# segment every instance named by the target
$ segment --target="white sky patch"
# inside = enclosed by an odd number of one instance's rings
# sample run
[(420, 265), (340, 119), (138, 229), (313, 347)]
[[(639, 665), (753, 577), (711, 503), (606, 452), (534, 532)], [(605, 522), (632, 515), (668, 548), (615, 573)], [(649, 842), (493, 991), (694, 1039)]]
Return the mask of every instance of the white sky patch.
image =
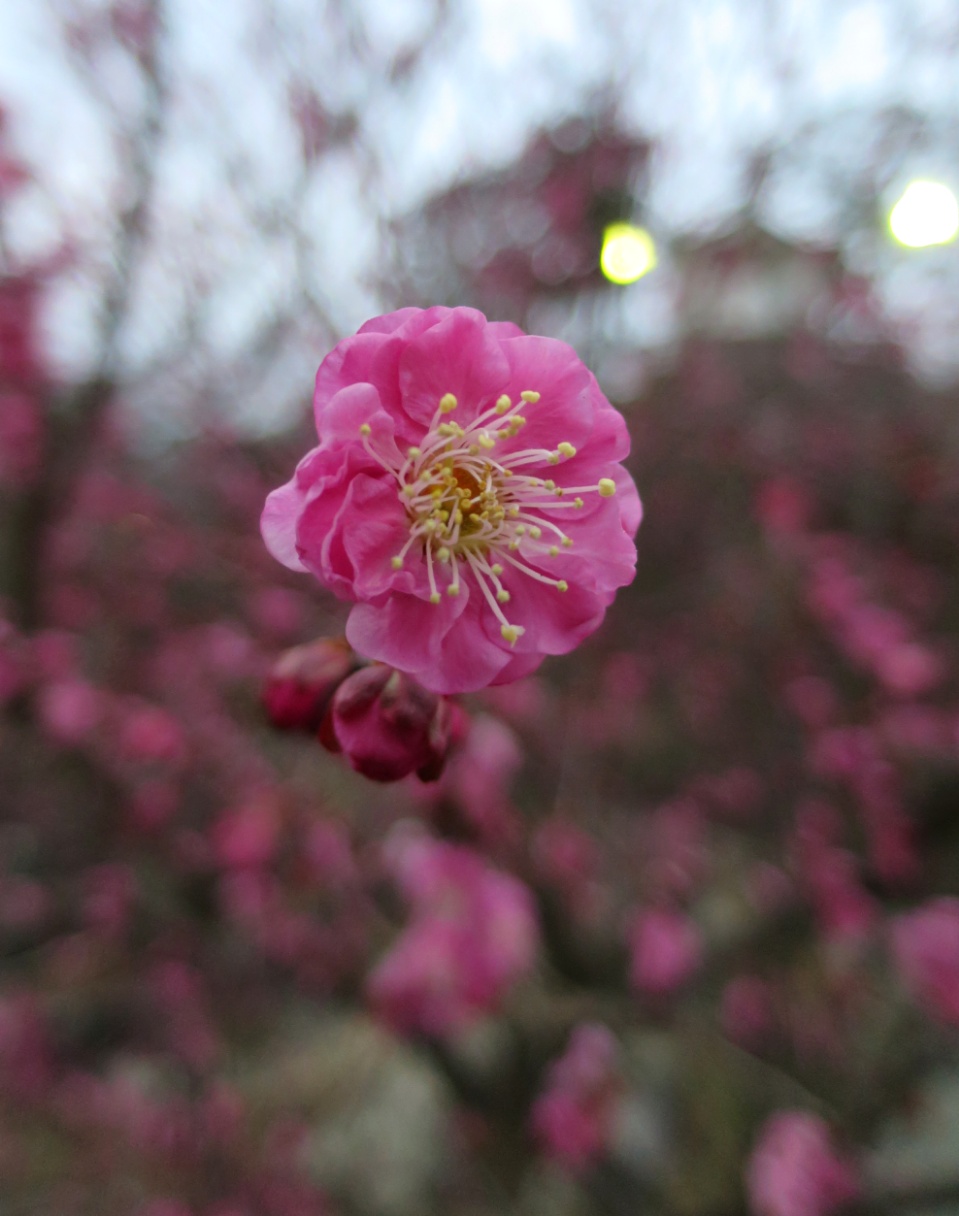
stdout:
[(896, 57), (891, 52), (886, 12), (875, 3), (862, 3), (830, 20), (827, 15), (822, 27), (821, 54), (816, 57), (812, 80), (821, 101), (835, 102), (879, 96), (887, 92)]
[[(823, 128), (807, 159), (829, 171), (805, 172), (794, 165), (770, 186), (763, 204), (768, 222), (785, 237), (828, 241), (842, 226), (835, 174), (854, 184), (878, 152), (843, 116), (905, 100), (946, 133), (959, 110), (958, 7), (954, 0), (648, 0), (631, 6), (588, 0), (450, 0), (450, 17), (412, 76), (391, 85), (391, 62), (429, 32), (438, 8), (432, 0), (355, 0), (343, 6), (308, 0), (170, 0), (166, 47), (172, 99), (157, 181), (154, 247), (146, 258), (127, 331), (129, 367), (162, 356), (163, 338), (182, 324), (189, 295), (201, 294), (217, 349), (236, 349), (294, 290), (287, 277), (305, 280), (345, 330), (379, 309), (374, 289), (382, 219), (404, 212), (460, 179), (511, 163), (534, 131), (575, 113), (586, 97), (612, 81), (625, 86), (625, 121), (662, 144), (654, 165), (647, 217), (662, 248), (675, 233), (711, 231), (734, 219), (744, 199), (744, 164), (755, 149), (790, 147), (811, 123)], [(97, 270), (109, 265), (122, 170), (109, 121), (79, 83), (46, 0), (0, 0), (0, 103), (8, 109), (11, 141), (40, 176), (6, 212), (13, 248), (38, 256), (67, 232), (89, 263), (53, 306), (51, 326), (58, 358), (76, 372), (90, 338)], [(356, 105), (361, 129), (359, 146), (324, 156), (297, 210), (294, 203), (302, 172), (299, 136), (290, 118), (288, 84), (295, 80), (312, 87), (333, 113)], [(131, 65), (113, 48), (108, 90), (135, 119), (140, 97)], [(625, 303), (642, 324), (663, 335), (666, 295), (646, 285)], [(301, 231), (270, 227), (285, 208)], [(351, 19), (370, 58), (351, 52)], [(935, 168), (918, 163), (916, 173), (933, 177)]]

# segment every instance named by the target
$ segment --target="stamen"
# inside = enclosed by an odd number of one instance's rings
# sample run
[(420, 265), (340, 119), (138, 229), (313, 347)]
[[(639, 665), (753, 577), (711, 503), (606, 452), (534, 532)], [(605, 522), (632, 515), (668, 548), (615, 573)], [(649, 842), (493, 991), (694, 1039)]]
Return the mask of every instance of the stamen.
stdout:
[(432, 548), (432, 537), (430, 536), (427, 540), (426, 546), (427, 572), (430, 589), (430, 602), (435, 605), (440, 603), (441, 598), (437, 589), (433, 565)]
[[(430, 428), (418, 443), (409, 447), (399, 468), (393, 468), (368, 445), (372, 432), (368, 423), (360, 426), (363, 442), (372, 457), (392, 473), (410, 521), (407, 543), (390, 561), (394, 570), (401, 570), (412, 545), (422, 543), (426, 564), (430, 604), (442, 603), (444, 588), (437, 583), (436, 562), (450, 566), (444, 594), (456, 598), (462, 589), (460, 565), (462, 561), (500, 625), (502, 639), (514, 646), (524, 628), (508, 621), (501, 606), (511, 602), (511, 592), (500, 581), (507, 566), (560, 593), (568, 591), (568, 581), (542, 573), (534, 564), (572, 547), (573, 541), (551, 517), (556, 511), (582, 509), (587, 492), (610, 497), (616, 486), (608, 477), (591, 486), (563, 487), (538, 475), (545, 464), (573, 458), (578, 449), (565, 439), (553, 449), (533, 448), (494, 455), (501, 442), (513, 438), (528, 422), (519, 409), (540, 401), (540, 393), (524, 389), (516, 403), (505, 393), (465, 426), (447, 419), (460, 405), (452, 392), (441, 396)], [(540, 466), (527, 474), (526, 466)]]

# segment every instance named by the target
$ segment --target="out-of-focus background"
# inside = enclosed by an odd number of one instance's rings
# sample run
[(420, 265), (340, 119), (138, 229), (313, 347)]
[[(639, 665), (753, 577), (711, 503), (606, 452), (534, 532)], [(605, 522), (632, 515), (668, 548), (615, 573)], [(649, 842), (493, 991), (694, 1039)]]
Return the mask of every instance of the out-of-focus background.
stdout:
[[(954, 0), (229, 0), (3, 0), (0, 35), (0, 1214), (603, 1216), (824, 1216), (828, 1211), (959, 1213), (959, 289), (959, 7)], [(273, 729), (260, 701), (269, 669), (288, 648), (342, 630), (343, 606), (266, 555), (257, 528), (262, 502), (310, 445), (312, 376), (324, 353), (373, 314), (432, 303), (469, 305), (571, 343), (627, 418), (644, 507), (638, 576), (590, 642), (523, 683), (467, 699), (470, 724), (439, 784), (373, 785), (308, 736)]]

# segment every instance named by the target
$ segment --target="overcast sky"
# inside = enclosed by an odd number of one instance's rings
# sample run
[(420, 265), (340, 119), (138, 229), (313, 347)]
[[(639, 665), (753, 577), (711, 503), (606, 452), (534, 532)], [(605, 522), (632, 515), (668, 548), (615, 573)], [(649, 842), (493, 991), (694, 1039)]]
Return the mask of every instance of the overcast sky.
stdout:
[[(535, 128), (574, 113), (588, 95), (612, 83), (625, 96), (625, 122), (660, 141), (649, 201), (650, 220), (663, 242), (680, 232), (719, 230), (742, 206), (746, 153), (759, 147), (796, 146), (795, 164), (770, 185), (762, 218), (785, 237), (828, 241), (838, 236), (844, 200), (835, 180), (864, 173), (876, 151), (869, 117), (896, 103), (922, 114), (927, 130), (909, 150), (898, 152), (887, 190), (911, 174), (933, 174), (959, 185), (952, 128), (959, 113), (959, 4), (954, 0), (619, 0), (450, 0), (448, 18), (435, 29), (436, 5), (428, 0), (355, 0), (351, 7), (312, 0), (169, 0), (165, 56), (172, 100), (157, 183), (155, 241), (141, 272), (125, 349), (133, 367), (161, 356), (198, 289), (206, 293), (205, 335), (224, 355), (241, 349), (288, 300), (293, 280), (305, 277), (339, 330), (351, 329), (379, 307), (370, 279), (380, 245), (380, 223), (470, 172), (511, 161)], [(51, 0), (4, 0), (0, 7), (0, 101), (10, 112), (10, 136), (39, 176), (7, 214), (7, 239), (24, 257), (40, 255), (68, 234), (90, 261), (61, 294), (51, 315), (52, 340), (66, 371), (82, 371), (96, 324), (91, 301), (107, 258), (123, 178), (113, 137), (117, 114), (136, 118), (143, 93), (129, 58), (115, 49), (96, 62), (95, 98), (64, 50), (62, 13), (105, 9)], [(291, 75), (312, 85), (331, 111), (359, 113), (359, 140), (328, 156), (305, 185), (286, 87)], [(406, 79), (391, 84), (390, 64), (431, 33), (435, 39)], [(897, 264), (877, 268), (896, 289), (918, 270)], [(291, 225), (263, 223), (287, 210), (296, 195)], [(924, 288), (912, 281), (903, 298), (922, 301)], [(933, 267), (942, 291), (942, 260)]]

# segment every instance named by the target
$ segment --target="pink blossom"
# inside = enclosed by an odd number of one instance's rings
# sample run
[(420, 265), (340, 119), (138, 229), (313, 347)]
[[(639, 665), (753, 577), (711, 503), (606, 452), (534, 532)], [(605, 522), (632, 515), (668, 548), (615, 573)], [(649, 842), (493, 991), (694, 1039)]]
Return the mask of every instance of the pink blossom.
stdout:
[(480, 1014), (495, 1008), (508, 990), (531, 966), (537, 945), (537, 929), (531, 894), (518, 880), (486, 865), (478, 854), (468, 848), (422, 839), (404, 840), (392, 850), (392, 863), (401, 887), (413, 907), (413, 921), (369, 977), (368, 990), (372, 1004), (389, 1024), (403, 1033), (446, 1034), (464, 1028)]
[(899, 916), (892, 921), (891, 934), (893, 954), (906, 985), (923, 1008), (934, 1017), (947, 1024), (959, 1026), (959, 898), (942, 897), (930, 901), (912, 912)]
[(441, 782), (435, 787), (437, 803), (454, 800), (463, 824), (474, 839), (488, 846), (502, 845), (515, 839), (517, 829), (516, 818), (509, 801), (509, 789), (522, 764), (523, 756), (519, 741), (513, 731), (497, 718), (482, 713), (468, 720), (463, 713), (463, 738), (459, 740)]
[(641, 508), (633, 481), (620, 464), (630, 449), (626, 426), (570, 347), (551, 339), (526, 335), (510, 323), (490, 323), (474, 309), (405, 309), (373, 320), (330, 352), (317, 373), (315, 407), (319, 445), (302, 459), (292, 480), (269, 496), (262, 518), (262, 533), (272, 555), (293, 569), (309, 571), (340, 598), (353, 602), (346, 633), (355, 650), (410, 674), (427, 688), (442, 693), (464, 692), (514, 680), (535, 670), (546, 655), (570, 652), (599, 626), (616, 590), (633, 579)]
[(683, 912), (653, 908), (641, 911), (632, 924), (630, 935), (631, 961), (631, 983), (636, 990), (652, 995), (664, 995), (672, 993), (686, 982), (699, 966), (702, 955), (702, 941), (699, 929)]
[(783, 1111), (775, 1114), (764, 1125), (747, 1167), (746, 1182), (751, 1212), (756, 1216), (823, 1216), (854, 1197), (858, 1191), (857, 1177), (852, 1165), (833, 1150), (827, 1125), (818, 1117), (802, 1111)]
[(620, 1089), (617, 1068), (617, 1044), (609, 1030), (600, 1024), (585, 1024), (576, 1028), (571, 1036), (565, 1052), (549, 1069), (544, 1089), (534, 1103), (531, 1112), (532, 1130), (546, 1154), (575, 1171), (581, 1170), (599, 1157), (607, 1146)]
[(407, 675), (379, 663), (362, 669), (347, 677), (337, 690), (321, 732), (321, 740), (330, 750), (343, 752), (352, 768), (375, 781), (391, 782), (414, 772), (423, 780), (435, 780), (442, 771), (450, 745), (450, 706), (444, 698), (422, 687)]

